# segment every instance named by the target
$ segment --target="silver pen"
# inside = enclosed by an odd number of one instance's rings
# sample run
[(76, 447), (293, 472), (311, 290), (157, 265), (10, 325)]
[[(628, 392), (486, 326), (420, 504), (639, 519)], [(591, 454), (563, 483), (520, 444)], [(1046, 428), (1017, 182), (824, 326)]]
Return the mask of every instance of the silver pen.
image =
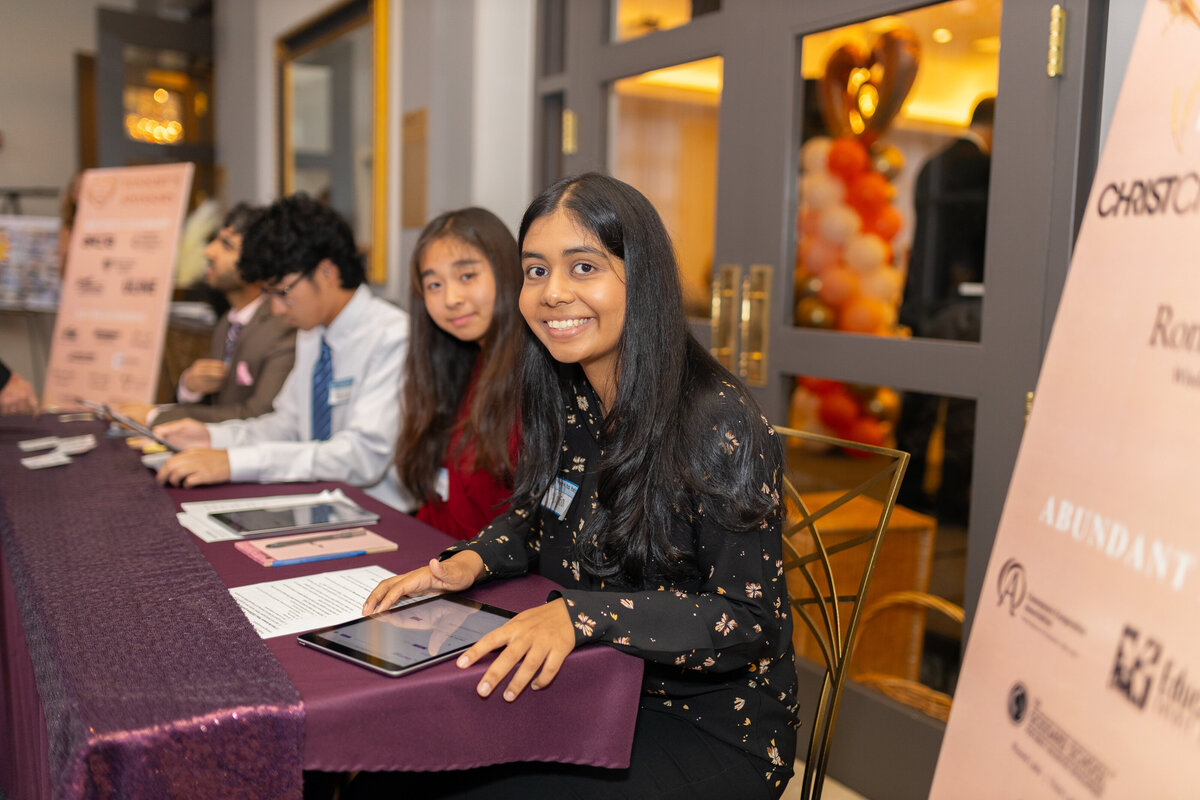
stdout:
[(357, 537), (367, 534), (365, 530), (359, 529), (339, 533), (312, 537), (287, 541), (275, 542), (264, 546), (267, 548), (271, 548), (301, 544), (329, 540)]

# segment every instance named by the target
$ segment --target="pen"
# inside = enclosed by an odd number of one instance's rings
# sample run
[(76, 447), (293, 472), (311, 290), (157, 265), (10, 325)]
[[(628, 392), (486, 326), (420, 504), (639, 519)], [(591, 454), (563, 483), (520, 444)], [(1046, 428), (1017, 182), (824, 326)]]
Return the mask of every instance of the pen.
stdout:
[(274, 560), (267, 566), (281, 566), (306, 563), (368, 554), (365, 550), (350, 552), (339, 552), (307, 557), (301, 557), (292, 559)]
[(265, 545), (266, 548), (271, 548), (303, 544), (313, 542), (337, 539), (350, 538), (365, 535), (366, 531), (360, 530), (355, 531), (346, 531), (339, 533), (292, 540), (272, 543)]

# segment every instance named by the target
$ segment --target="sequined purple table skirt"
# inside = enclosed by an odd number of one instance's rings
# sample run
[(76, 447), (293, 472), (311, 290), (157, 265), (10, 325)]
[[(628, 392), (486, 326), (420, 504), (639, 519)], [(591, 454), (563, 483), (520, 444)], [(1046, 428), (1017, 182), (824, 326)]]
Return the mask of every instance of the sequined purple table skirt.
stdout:
[[(388, 678), (298, 645), (293, 635), (266, 640), (302, 695), (306, 714), (305, 765), (308, 769), (339, 771), (364, 770), (449, 770), (517, 761), (547, 761), (615, 768), (628, 766), (640, 692), (642, 661), (604, 646), (585, 647), (571, 653), (553, 684), (537, 692), (526, 691), (513, 703), (504, 702), (499, 691), (484, 701), (473, 691), (491, 659), (461, 671), (449, 661), (401, 678)], [(399, 544), (396, 552), (329, 562), (267, 568), (238, 553), (231, 542), (198, 545), (227, 585), (234, 586), (376, 563), (399, 574), (424, 564), (452, 541), (447, 535), (375, 501), (356, 489), (342, 487), (358, 503), (380, 514), (380, 523), (371, 527)], [(544, 601), (555, 584), (539, 576), (476, 586), (469, 595), (498, 606), (519, 611)], [(251, 495), (317, 491), (333, 483), (280, 486), (226, 486), (168, 492), (178, 501), (220, 499)]]
[[(175, 520), (173, 504), (123, 442), (107, 438), (100, 423), (63, 423), (44, 418), (0, 418), (0, 543), (3, 549), (3, 593), (4, 654), (0, 701), (7, 738), (0, 736), (0, 781), (13, 800), (37, 797), (300, 797), (304, 722), (300, 696), (283, 669), (240, 612), (223, 583)], [(31, 472), (20, 465), (17, 441), (49, 435), (74, 435), (95, 432), (99, 447), (66, 466)], [(38, 696), (28, 697), (35, 678)]]

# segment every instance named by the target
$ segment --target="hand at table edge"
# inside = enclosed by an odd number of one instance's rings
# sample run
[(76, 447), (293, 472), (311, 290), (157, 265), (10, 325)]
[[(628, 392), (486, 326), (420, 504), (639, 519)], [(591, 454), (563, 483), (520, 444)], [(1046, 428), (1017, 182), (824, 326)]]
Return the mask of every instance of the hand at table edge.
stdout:
[(506, 701), (513, 702), (527, 686), (536, 691), (549, 685), (557, 675), (565, 659), (575, 647), (575, 635), (566, 601), (561, 597), (522, 612), (499, 628), (485, 635), (455, 661), (458, 668), (467, 668), (491, 651), (503, 648), (490, 665), (477, 686), (477, 694), (486, 698), (505, 676), (516, 667), (503, 695)]

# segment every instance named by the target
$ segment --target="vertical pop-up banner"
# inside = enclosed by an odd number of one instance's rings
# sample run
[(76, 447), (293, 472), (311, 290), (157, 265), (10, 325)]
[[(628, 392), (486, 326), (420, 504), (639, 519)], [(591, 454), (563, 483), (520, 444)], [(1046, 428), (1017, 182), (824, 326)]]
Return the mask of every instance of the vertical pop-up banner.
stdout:
[(193, 164), (177, 164), (87, 170), (82, 176), (74, 228), (72, 232), (53, 339), (43, 401), (46, 406), (70, 407), (83, 400), (113, 404), (129, 402), (153, 403), (163, 349), (179, 236), (191, 184)]
[(1091, 193), (989, 564), (933, 784), (933, 798), (1200, 798), (1200, 445), (1200, 43), (1200, 22), (1194, 2), (1148, 1)]

